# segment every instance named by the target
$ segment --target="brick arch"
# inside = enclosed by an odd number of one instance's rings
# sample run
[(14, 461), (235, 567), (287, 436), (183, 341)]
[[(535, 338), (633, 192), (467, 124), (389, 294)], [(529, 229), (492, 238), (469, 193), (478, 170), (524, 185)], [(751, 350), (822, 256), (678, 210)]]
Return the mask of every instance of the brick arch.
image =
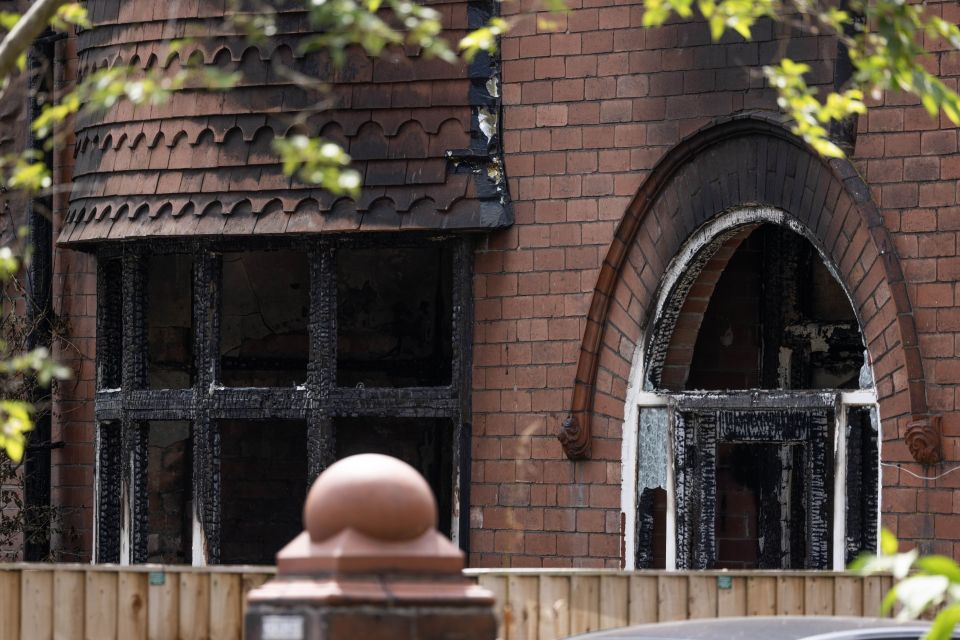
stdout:
[(780, 209), (817, 241), (851, 297), (872, 362), (883, 421), (888, 433), (897, 434), (900, 427), (920, 425), (924, 442), (939, 441), (939, 434), (931, 437), (924, 378), (912, 309), (895, 247), (866, 185), (847, 160), (824, 160), (789, 132), (780, 116), (761, 113), (744, 113), (721, 121), (686, 138), (661, 160), (640, 188), (617, 227), (594, 289), (579, 357), (571, 410), (558, 436), (569, 459), (589, 458), (593, 438), (619, 439), (632, 361), (648, 324), (660, 284), (672, 260), (695, 231), (716, 215), (735, 208), (762, 206)]

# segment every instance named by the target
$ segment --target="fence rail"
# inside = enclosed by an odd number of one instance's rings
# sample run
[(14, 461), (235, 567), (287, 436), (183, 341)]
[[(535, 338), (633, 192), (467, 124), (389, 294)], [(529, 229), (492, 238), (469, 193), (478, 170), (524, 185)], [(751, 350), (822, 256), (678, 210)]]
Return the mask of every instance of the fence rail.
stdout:
[[(584, 570), (468, 570), (464, 573), (495, 593), (500, 640), (551, 640), (582, 632), (648, 622), (743, 615), (877, 615), (883, 594), (890, 585), (889, 577), (859, 577), (827, 572), (627, 572)], [(0, 640), (240, 640), (246, 592), (273, 577), (273, 567), (101, 566), (86, 565), (0, 564)]]

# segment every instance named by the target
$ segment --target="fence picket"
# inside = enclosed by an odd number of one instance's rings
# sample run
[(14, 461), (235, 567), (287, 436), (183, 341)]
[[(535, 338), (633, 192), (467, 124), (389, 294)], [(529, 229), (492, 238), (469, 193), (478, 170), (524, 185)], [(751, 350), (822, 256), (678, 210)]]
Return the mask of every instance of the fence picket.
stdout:
[(21, 640), (52, 640), (53, 634), (53, 617), (51, 613), (53, 605), (53, 570), (23, 570), (21, 578), (21, 629)]
[(179, 574), (179, 632), (180, 640), (205, 640), (209, 638), (210, 614), (210, 583), (208, 574), (190, 572)]
[(478, 582), (480, 586), (484, 587), (494, 594), (495, 599), (494, 612), (497, 623), (497, 636), (498, 640), (506, 640), (506, 619), (508, 616), (505, 607), (507, 606), (508, 598), (507, 581), (506, 576), (498, 575), (483, 574), (479, 576)]
[(871, 576), (863, 578), (862, 589), (863, 600), (862, 607), (863, 615), (868, 616), (880, 616), (880, 609), (885, 592), (883, 588), (881, 577), (877, 576)]
[(118, 576), (115, 572), (88, 571), (85, 578), (84, 599), (85, 639), (90, 640), (114, 640), (118, 638), (141, 638), (146, 636), (124, 636), (118, 634), (118, 603), (117, 594)]
[(634, 575), (629, 578), (630, 587), (629, 598), (629, 624), (632, 625), (656, 622), (658, 617), (658, 582), (656, 577), (639, 575)]
[(600, 583), (600, 629), (609, 629), (623, 627), (628, 624), (629, 598), (629, 584), (627, 576), (611, 575), (602, 575)]
[(802, 615), (804, 612), (804, 581), (803, 577), (793, 576), (777, 576), (776, 607), (776, 615)]
[(658, 579), (658, 621), (684, 620), (688, 618), (688, 577), (684, 575), (660, 575)]
[(149, 640), (176, 640), (179, 628), (179, 581), (176, 573), (165, 571), (157, 571), (149, 573), (148, 588), (148, 595), (147, 628)]
[(210, 576), (210, 640), (231, 640), (242, 636), (242, 593), (241, 576), (237, 574), (215, 573)]
[(854, 616), (859, 616), (863, 615), (863, 579), (854, 577), (836, 577), (834, 580), (833, 609), (835, 615)]
[(722, 617), (743, 616), (747, 615), (747, 593), (746, 578), (740, 576), (731, 578), (731, 587), (717, 590), (717, 617)]
[(510, 623), (506, 626), (509, 640), (536, 640), (539, 626), (539, 581), (537, 576), (527, 576), (511, 575), (508, 579), (509, 606), (511, 613)]
[(574, 574), (571, 578), (570, 633), (575, 634), (598, 630), (600, 623), (599, 611), (600, 583), (599, 575), (582, 575)]
[(804, 579), (804, 611), (806, 615), (826, 616), (833, 615), (834, 611), (834, 581), (832, 577), (806, 576)]
[(116, 628), (118, 638), (139, 640), (147, 638), (148, 575), (144, 573), (122, 571), (117, 576), (117, 605)]
[(718, 613), (718, 599), (717, 578), (713, 576), (690, 576), (688, 584), (688, 615), (689, 619), (704, 618), (716, 618)]
[(539, 579), (539, 640), (559, 640), (570, 635), (570, 578), (566, 576), (544, 575)]
[(746, 578), (746, 616), (771, 616), (777, 614), (777, 579), (773, 577), (750, 576)]
[(82, 640), (84, 636), (84, 623), (85, 605), (84, 592), (85, 574), (80, 571), (54, 571), (53, 617), (53, 636), (55, 640)]
[(20, 635), (20, 612), (21, 573), (17, 571), (6, 571), (0, 571), (0, 638), (18, 639)]

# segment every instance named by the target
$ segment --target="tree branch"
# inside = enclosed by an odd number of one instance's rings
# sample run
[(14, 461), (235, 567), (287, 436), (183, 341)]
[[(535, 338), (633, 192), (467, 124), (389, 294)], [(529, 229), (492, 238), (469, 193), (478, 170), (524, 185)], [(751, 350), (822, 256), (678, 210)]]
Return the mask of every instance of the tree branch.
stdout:
[(47, 27), (59, 8), (73, 0), (35, 0), (27, 11), (0, 42), (0, 82), (6, 83), (16, 67), (18, 58), (29, 48), (32, 43)]

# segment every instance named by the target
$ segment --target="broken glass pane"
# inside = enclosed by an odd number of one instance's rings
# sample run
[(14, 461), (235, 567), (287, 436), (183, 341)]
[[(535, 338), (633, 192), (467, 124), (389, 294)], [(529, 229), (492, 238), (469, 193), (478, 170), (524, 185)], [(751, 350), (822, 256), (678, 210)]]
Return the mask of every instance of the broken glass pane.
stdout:
[(645, 488), (667, 487), (668, 435), (668, 425), (669, 411), (667, 407), (653, 407), (651, 408), (641, 408), (639, 412), (638, 445), (638, 488), (641, 492)]

